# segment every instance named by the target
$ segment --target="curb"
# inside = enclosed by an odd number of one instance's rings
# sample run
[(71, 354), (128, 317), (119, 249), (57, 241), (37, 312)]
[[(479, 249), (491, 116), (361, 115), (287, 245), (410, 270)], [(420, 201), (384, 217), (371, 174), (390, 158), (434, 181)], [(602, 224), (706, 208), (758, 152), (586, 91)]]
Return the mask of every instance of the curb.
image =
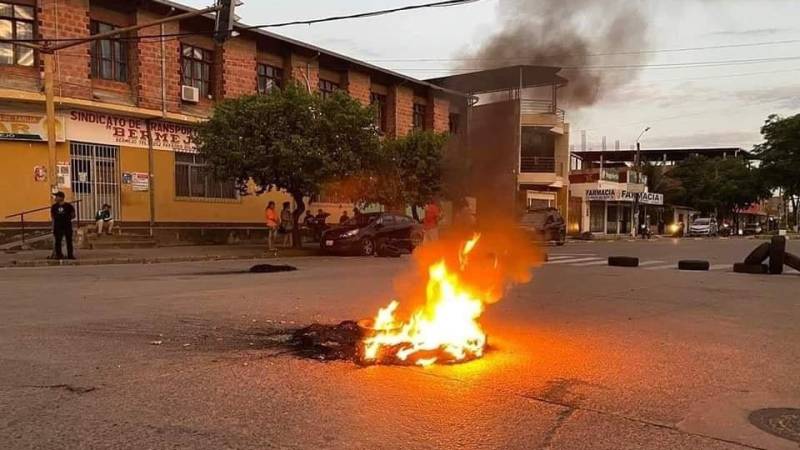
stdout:
[(199, 256), (177, 257), (135, 258), (113, 258), (97, 259), (75, 260), (32, 260), (14, 261), (0, 264), (0, 269), (7, 268), (58, 267), (83, 266), (114, 265), (147, 264), (154, 264), (188, 262), (223, 261), (248, 260), (258, 260), (295, 257), (317, 256), (317, 253), (311, 252), (307, 254), (294, 254), (281, 256), (265, 255), (227, 256)]

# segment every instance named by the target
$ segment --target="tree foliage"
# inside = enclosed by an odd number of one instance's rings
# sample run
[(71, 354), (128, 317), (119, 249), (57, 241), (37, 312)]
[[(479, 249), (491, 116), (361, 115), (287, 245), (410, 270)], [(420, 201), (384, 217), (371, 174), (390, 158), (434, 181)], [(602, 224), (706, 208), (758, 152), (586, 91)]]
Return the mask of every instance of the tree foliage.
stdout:
[(352, 176), (374, 167), (380, 159), (379, 137), (374, 124), (374, 111), (340, 91), (324, 98), (293, 84), (281, 90), (273, 90), (267, 95), (247, 96), (225, 100), (217, 104), (210, 119), (198, 126), (197, 140), (200, 153), (219, 179), (235, 179), (241, 190), (245, 193), (249, 182), (255, 183), (258, 194), (274, 189), (287, 191), (296, 203), (295, 218), (296, 222), (305, 209), (304, 199), (319, 194), (327, 182)]
[(761, 130), (764, 142), (753, 149), (761, 161), (760, 174), (765, 184), (772, 189), (781, 189), (784, 198), (792, 201), (794, 211), (798, 211), (798, 196), (800, 196), (800, 114), (785, 118), (775, 115), (770, 115)]
[(759, 200), (768, 196), (769, 192), (764, 186), (757, 171), (750, 166), (747, 161), (738, 158), (718, 159), (712, 159), (702, 156), (694, 156), (682, 162), (666, 173), (667, 177), (672, 179), (669, 184), (674, 183), (672, 203), (693, 207), (705, 214), (715, 213), (721, 217), (729, 217), (738, 210), (745, 209)]

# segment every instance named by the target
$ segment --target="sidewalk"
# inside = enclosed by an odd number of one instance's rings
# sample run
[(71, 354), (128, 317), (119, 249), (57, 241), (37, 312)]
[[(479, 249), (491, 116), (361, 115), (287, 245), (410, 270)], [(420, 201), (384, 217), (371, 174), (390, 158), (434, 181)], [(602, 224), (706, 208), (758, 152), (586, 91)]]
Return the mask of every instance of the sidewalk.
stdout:
[[(142, 264), (220, 260), (252, 259), (271, 258), (276, 257), (271, 253), (266, 253), (264, 245), (248, 245), (217, 245), (164, 247), (137, 249), (102, 249), (98, 250), (76, 249), (77, 260), (66, 260), (56, 261), (46, 259), (50, 254), (50, 250), (41, 250), (19, 251), (14, 253), (0, 252), (0, 268), (17, 267), (30, 267), (80, 265), (133, 264)], [(319, 253), (317, 246), (308, 246), (303, 249), (278, 249), (277, 257), (313, 256)]]

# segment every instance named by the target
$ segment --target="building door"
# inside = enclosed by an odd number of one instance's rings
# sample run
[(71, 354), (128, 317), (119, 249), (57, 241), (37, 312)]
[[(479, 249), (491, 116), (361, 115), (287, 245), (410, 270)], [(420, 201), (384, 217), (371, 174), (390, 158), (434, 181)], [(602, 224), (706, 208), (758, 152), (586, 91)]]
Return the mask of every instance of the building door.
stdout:
[(109, 204), (112, 209), (112, 217), (119, 219), (120, 215), (120, 201), (119, 174), (117, 164), (119, 148), (115, 146), (71, 142), (70, 147), (72, 174), (72, 187), (76, 200), (81, 201), (77, 206), (78, 220), (82, 222), (94, 221), (95, 213), (105, 204)]
[(611, 235), (619, 233), (619, 222), (620, 206), (617, 204), (608, 203), (607, 208), (607, 226), (606, 233)]

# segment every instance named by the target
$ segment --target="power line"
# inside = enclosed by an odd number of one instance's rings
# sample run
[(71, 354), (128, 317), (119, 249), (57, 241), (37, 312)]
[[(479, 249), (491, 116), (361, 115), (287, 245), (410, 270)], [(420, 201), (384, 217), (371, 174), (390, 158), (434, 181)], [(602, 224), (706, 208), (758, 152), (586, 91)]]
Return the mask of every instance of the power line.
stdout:
[[(321, 23), (344, 20), (367, 18), (426, 8), (445, 7), (459, 6), (480, 1), (482, 0), (445, 0), (436, 2), (417, 5), (410, 5), (396, 8), (372, 11), (347, 15), (334, 16), (322, 18), (248, 26), (241, 26), (235, 27), (235, 31), (285, 27), (296, 25), (311, 25)], [(168, 37), (180, 37), (198, 35), (214, 35), (214, 30), (204, 32), (190, 32), (144, 35), (107, 39), (110, 40), (136, 40), (152, 38), (158, 39)], [(85, 40), (91, 36), (68, 38), (36, 39), (0, 39), (0, 43), (25, 43), (48, 42), (69, 42)]]
[(790, 39), (792, 40), (769, 41), (735, 44), (727, 44), (711, 46), (645, 50), (630, 50), (614, 52), (593, 53), (585, 54), (575, 53), (553, 54), (540, 55), (532, 57), (489, 58), (475, 57), (453, 58), (421, 58), (377, 59), (368, 60), (371, 62), (449, 62), (472, 61), (522, 61), (526, 60), (568, 57), (592, 57), (626, 55), (633, 55), (682, 52), (716, 49), (739, 48), (763, 46), (780, 45), (796, 43), (800, 43), (800, 39)]
[[(594, 70), (624, 70), (657, 69), (669, 69), (698, 68), (754, 64), (791, 61), (800, 59), (800, 56), (791, 56), (787, 57), (762, 58), (748, 59), (721, 60), (652, 64), (603, 65), (591, 65), (561, 66), (561, 69), (566, 70), (580, 71), (585, 70), (589, 71)], [(391, 70), (400, 71), (437, 72), (465, 72), (491, 70), (491, 68), (484, 67), (462, 68), (429, 68), (394, 68)]]

